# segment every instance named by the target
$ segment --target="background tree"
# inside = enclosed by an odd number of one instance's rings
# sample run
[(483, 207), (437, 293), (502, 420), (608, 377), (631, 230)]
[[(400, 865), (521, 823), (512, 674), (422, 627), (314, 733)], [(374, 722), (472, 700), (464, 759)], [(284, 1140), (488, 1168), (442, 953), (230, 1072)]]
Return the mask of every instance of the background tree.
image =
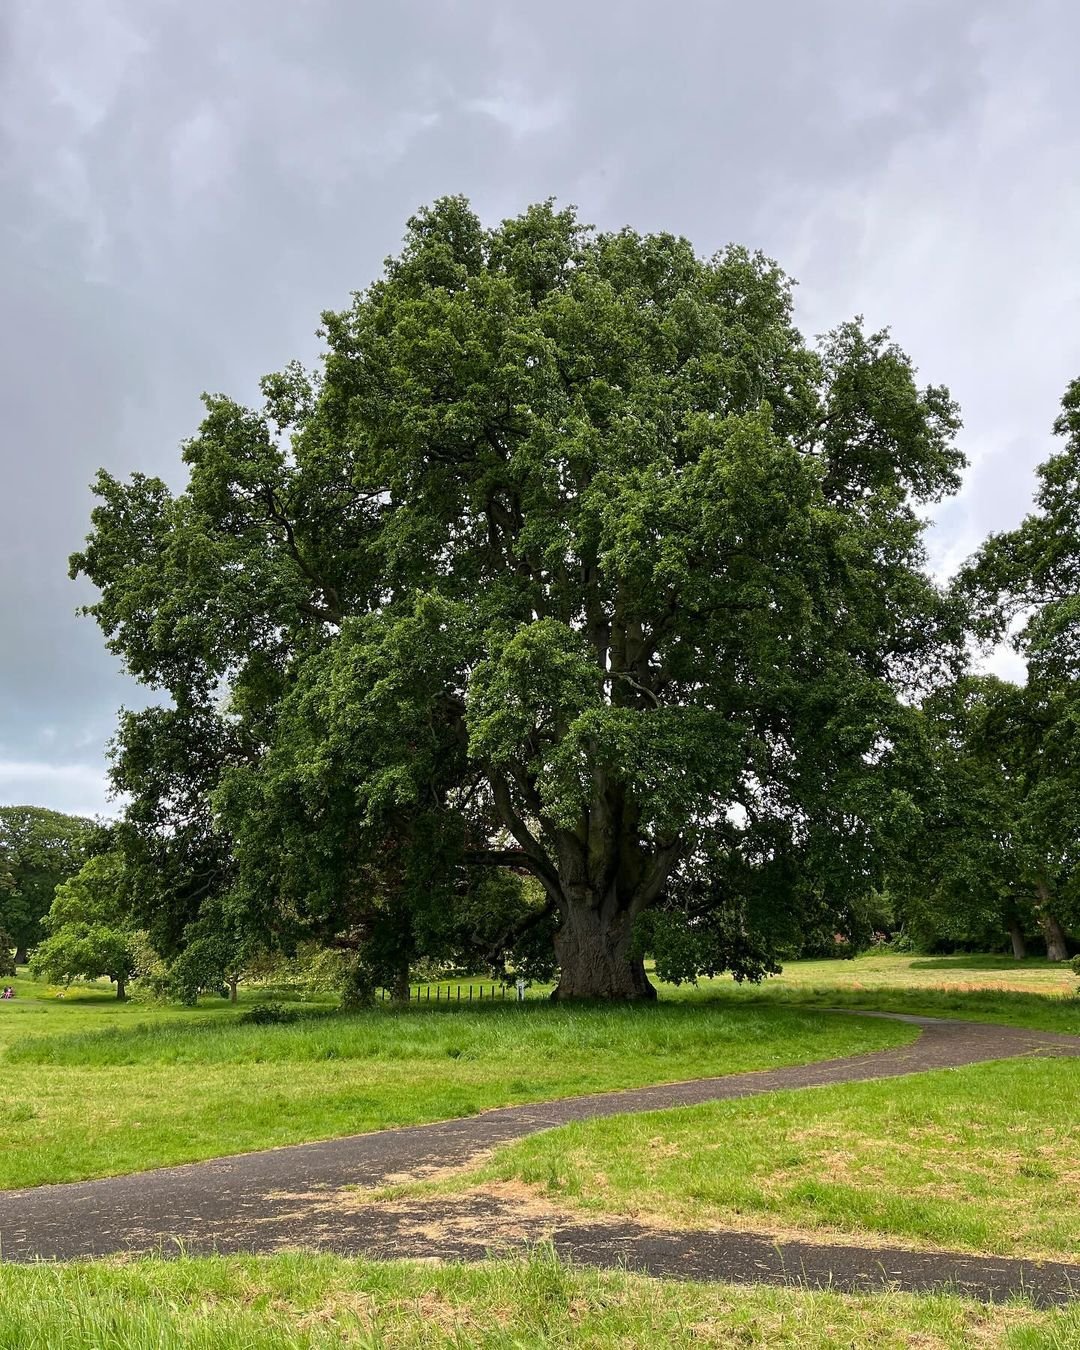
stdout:
[[(237, 890), (272, 923), (313, 922), (346, 937), (374, 905), (405, 955), (463, 891), (460, 869), (502, 867), (528, 871), (543, 888), (560, 970), (559, 997), (652, 997), (634, 927), (728, 820), (746, 820), (755, 841), (779, 831), (794, 858), (822, 860), (821, 829), (834, 832), (824, 906), (865, 874), (894, 801), (899, 694), (931, 681), (948, 661), (954, 611), (924, 573), (920, 505), (956, 488), (962, 459), (953, 444), (957, 412), (944, 389), (917, 386), (909, 361), (885, 336), (848, 324), (810, 350), (792, 324), (790, 283), (771, 261), (734, 247), (706, 260), (672, 235), (598, 234), (546, 204), (486, 231), (462, 199), (450, 198), (412, 219), (402, 252), (346, 312), (324, 315), (327, 355), (316, 376), (293, 367), (265, 381), (262, 412), (211, 397), (202, 429), (184, 449), (189, 485), (175, 498), (159, 479), (99, 477), (91, 538), (71, 563), (102, 590), (92, 611), (133, 674), (170, 694), (177, 719), (211, 721), (226, 694), (217, 784), (207, 793), (196, 767), (169, 792), (211, 802), (209, 819), (232, 838)], [(123, 735), (117, 752), (121, 779), (131, 752)], [(772, 910), (784, 912), (789, 895), (773, 890)]]
[(15, 945), (14, 939), (4, 929), (0, 928), (0, 976), (5, 977), (13, 976), (17, 973), (13, 950)]
[[(14, 976), (16, 972), (16, 964), (14, 958), (15, 938), (0, 924), (0, 976)], [(2, 846), (0, 846), (0, 897), (14, 889), (14, 879), (9, 869), (7, 858)]]
[(253, 964), (254, 955), (232, 944), (226, 927), (213, 927), (209, 921), (201, 921), (191, 933), (182, 950), (168, 971), (168, 991), (185, 1003), (195, 1004), (200, 993), (211, 992), (227, 995), (232, 1002), (236, 1003), (238, 986)]
[(1052, 959), (1064, 959), (1068, 953), (1067, 927), (1080, 927), (1080, 640), (1080, 382), (1075, 381), (1068, 387), (1053, 431), (1064, 439), (1064, 448), (1047, 459), (1038, 469), (1035, 508), (1016, 530), (992, 536), (960, 576), (960, 585), (973, 602), (979, 636), (988, 641), (999, 641), (1011, 631), (1013, 646), (1026, 658), (1028, 679), (1026, 690), (1003, 715), (1002, 742), (1016, 760), (1010, 770), (1023, 785), (1025, 847), (1041, 925)]
[(57, 885), (78, 871), (85, 858), (93, 824), (90, 820), (32, 806), (1, 806), (0, 811), (0, 871), (4, 874), (0, 884), (0, 926), (8, 932), (16, 947), (16, 963), (25, 965), (30, 951), (43, 937), (42, 920), (49, 909)]
[(956, 945), (982, 950), (996, 947), (1006, 936), (1018, 960), (1026, 955), (1028, 938), (1038, 930), (1030, 853), (1025, 840), (1024, 799), (1029, 777), (1023, 770), (1024, 753), (1013, 724), (1023, 710), (1026, 694), (1016, 686), (991, 676), (966, 676), (924, 702), (923, 711), (929, 746), (928, 771), (918, 790), (919, 822), (909, 833), (889, 877), (889, 887), (905, 930), (920, 946)]
[(547, 981), (555, 972), (552, 914), (542, 887), (530, 873), (504, 868), (474, 868), (467, 871), (464, 889), (453, 898), (452, 921), (443, 958), (446, 965), (462, 974), (488, 970), (496, 978), (508, 980), (511, 974), (530, 980)]
[(978, 635), (986, 641), (998, 642), (1010, 634), (1013, 646), (1027, 659), (1030, 680), (1072, 695), (1080, 676), (1080, 378), (1069, 385), (1053, 428), (1065, 445), (1038, 467), (1034, 509), (1016, 530), (992, 535), (960, 575), (960, 585), (974, 603)]
[(30, 966), (36, 975), (58, 983), (77, 978), (95, 979), (106, 976), (116, 984), (118, 1000), (126, 998), (126, 986), (136, 966), (136, 951), (131, 930), (126, 925), (122, 900), (123, 859), (117, 852), (111, 852), (90, 857), (75, 875), (57, 887), (51, 907), (43, 922), (47, 935), (34, 951)]

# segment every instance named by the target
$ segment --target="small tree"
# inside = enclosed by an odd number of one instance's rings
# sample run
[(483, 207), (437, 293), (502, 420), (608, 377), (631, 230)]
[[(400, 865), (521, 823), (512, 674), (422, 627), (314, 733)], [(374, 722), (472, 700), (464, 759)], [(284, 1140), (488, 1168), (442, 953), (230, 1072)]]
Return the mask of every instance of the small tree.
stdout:
[(56, 983), (67, 983), (76, 978), (96, 979), (104, 976), (116, 983), (118, 1000), (127, 998), (126, 985), (135, 967), (128, 932), (101, 924), (70, 924), (50, 935), (35, 950), (31, 963), (33, 974)]
[(88, 859), (77, 874), (58, 887), (51, 907), (43, 922), (48, 934), (34, 952), (31, 967), (35, 974), (55, 982), (68, 982), (75, 978), (97, 979), (105, 975), (117, 985), (117, 999), (125, 1000), (127, 984), (136, 967), (135, 937), (126, 925), (120, 904), (123, 870), (122, 858), (115, 851)]
[(169, 967), (169, 986), (174, 995), (187, 1003), (194, 1003), (201, 992), (218, 992), (236, 1002), (239, 983), (256, 968), (267, 950), (256, 933), (246, 932), (241, 924), (230, 922), (228, 913), (218, 908), (189, 927), (182, 950)]

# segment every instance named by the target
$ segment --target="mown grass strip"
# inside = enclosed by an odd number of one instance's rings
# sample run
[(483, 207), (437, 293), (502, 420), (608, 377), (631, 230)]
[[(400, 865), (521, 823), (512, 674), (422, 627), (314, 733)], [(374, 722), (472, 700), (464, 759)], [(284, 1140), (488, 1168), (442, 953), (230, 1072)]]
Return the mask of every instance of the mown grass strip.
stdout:
[(0, 1267), (0, 1343), (8, 1350), (334, 1350), (435, 1350), (442, 1347), (481, 1347), (486, 1350), (616, 1350), (623, 1348), (765, 1345), (781, 1350), (834, 1350), (836, 1346), (912, 1347), (966, 1350), (972, 1346), (1036, 1350), (1070, 1350), (1080, 1343), (1080, 1307), (1038, 1311), (1023, 1303), (988, 1308), (946, 1294), (920, 1297), (890, 1294), (855, 1297), (809, 1290), (677, 1283), (618, 1273), (568, 1269), (546, 1251), (520, 1261), (438, 1268), (404, 1263), (373, 1263), (300, 1253), (258, 1258), (149, 1260), (32, 1267)]
[(1005, 956), (961, 954), (946, 956), (899, 955), (890, 953), (870, 953), (848, 960), (799, 961), (787, 964), (781, 974), (758, 985), (737, 985), (725, 979), (700, 984), (699, 990), (751, 1005), (836, 1006), (986, 1021), (1080, 1035), (1080, 983), (1067, 965), (1034, 958), (1019, 962)]

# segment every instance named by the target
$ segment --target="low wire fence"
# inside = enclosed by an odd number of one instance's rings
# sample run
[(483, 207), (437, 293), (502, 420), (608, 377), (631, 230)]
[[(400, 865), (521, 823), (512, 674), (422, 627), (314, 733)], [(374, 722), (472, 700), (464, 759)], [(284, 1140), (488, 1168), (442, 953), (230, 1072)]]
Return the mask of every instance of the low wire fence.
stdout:
[[(515, 985), (507, 985), (494, 982), (474, 983), (443, 982), (434, 984), (419, 985), (409, 989), (409, 1002), (426, 1003), (461, 1003), (507, 1001), (523, 1001), (527, 998), (546, 997), (545, 991), (531, 988), (522, 982)], [(393, 993), (383, 987), (378, 994), (380, 1001), (384, 1002), (393, 999)]]

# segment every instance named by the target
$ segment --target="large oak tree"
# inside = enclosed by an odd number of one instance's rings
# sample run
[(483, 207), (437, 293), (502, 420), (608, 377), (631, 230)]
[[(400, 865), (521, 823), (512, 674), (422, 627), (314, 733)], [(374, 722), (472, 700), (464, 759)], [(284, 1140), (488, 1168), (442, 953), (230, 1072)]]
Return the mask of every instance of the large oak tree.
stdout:
[[(470, 868), (513, 867), (538, 879), (555, 922), (561, 996), (651, 997), (634, 928), (640, 914), (692, 886), (699, 860), (723, 855), (733, 876), (812, 875), (824, 906), (841, 866), (863, 873), (902, 777), (897, 764), (906, 713), (897, 696), (930, 680), (946, 657), (952, 612), (924, 571), (921, 506), (958, 486), (957, 412), (944, 388), (918, 386), (909, 360), (886, 337), (850, 323), (809, 347), (793, 325), (790, 283), (772, 262), (735, 246), (706, 259), (673, 235), (599, 234), (547, 204), (486, 230), (462, 198), (420, 212), (384, 275), (341, 312), (324, 315), (325, 359), (314, 375), (293, 367), (264, 381), (261, 410), (212, 396), (203, 425), (184, 449), (189, 483), (175, 496), (156, 478), (99, 476), (92, 535), (72, 564), (102, 590), (93, 612), (131, 672), (168, 693), (174, 706), (127, 721), (144, 752), (155, 720), (200, 728), (194, 770), (207, 811), (198, 828), (228, 841), (228, 888), (274, 921), (345, 928), (379, 888), (413, 931), (434, 932)], [(162, 797), (187, 801), (183, 772)], [(123, 780), (128, 744), (122, 730), (116, 770)], [(737, 901), (705, 886), (717, 906)]]

